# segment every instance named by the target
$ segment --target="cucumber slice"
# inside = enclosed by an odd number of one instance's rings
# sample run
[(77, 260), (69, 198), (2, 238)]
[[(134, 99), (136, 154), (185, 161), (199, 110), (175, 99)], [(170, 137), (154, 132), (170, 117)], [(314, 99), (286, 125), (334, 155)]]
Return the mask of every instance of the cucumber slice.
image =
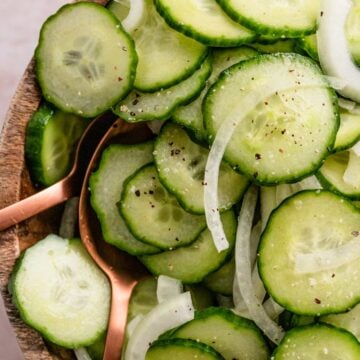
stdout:
[[(163, 127), (160, 134), (155, 143), (154, 156), (156, 167), (159, 174), (159, 178), (168, 191), (175, 195), (177, 199), (184, 209), (195, 214), (204, 214), (204, 185), (204, 172), (209, 150), (200, 146), (192, 141), (184, 129), (178, 126), (170, 123)], [(219, 210), (223, 211), (228, 209), (238, 202), (248, 186), (250, 182), (245, 177), (237, 173), (227, 164), (223, 163), (221, 167), (219, 179)]]
[(31, 118), (27, 126), (25, 141), (25, 154), (31, 177), (34, 183), (49, 186), (66, 176), (70, 169), (73, 151), (76, 143), (82, 134), (88, 124), (86, 120), (74, 115), (64, 113), (54, 108), (47, 103), (43, 103)]
[(45, 22), (41, 30), (39, 43), (35, 53), (37, 78), (41, 87), (44, 96), (47, 100), (66, 112), (70, 112), (86, 117), (93, 117), (107, 110), (128, 93), (134, 82), (137, 57), (132, 40), (123, 30), (117, 19), (106, 9), (95, 3), (80, 2), (75, 4), (65, 5)]
[(191, 131), (198, 140), (206, 142), (207, 140), (207, 134), (203, 126), (202, 103), (207, 91), (211, 84), (215, 82), (221, 72), (232, 65), (243, 60), (256, 56), (258, 52), (248, 47), (243, 46), (238, 48), (220, 49), (212, 49), (213, 65), (212, 72), (205, 88), (198, 98), (188, 105), (178, 107), (172, 115), (173, 121), (184, 126)]
[(341, 254), (341, 247), (355, 241), (360, 229), (360, 212), (352, 203), (330, 192), (317, 190), (300, 192), (287, 199), (272, 213), (261, 238), (258, 261), (260, 275), (268, 292), (274, 300), (289, 311), (302, 315), (320, 315), (345, 311), (355, 305), (360, 299), (360, 284), (353, 279), (360, 270), (360, 257), (338, 264), (333, 259), (321, 258), (321, 263), (325, 262), (327, 266), (322, 270), (320, 263), (318, 271), (301, 272), (297, 267), (297, 259), (304, 254), (309, 256), (323, 253), (334, 248), (338, 249), (339, 259)]
[(138, 91), (133, 91), (123, 100), (112, 109), (115, 113), (126, 121), (131, 122), (135, 122), (153, 120), (166, 120), (177, 106), (187, 103), (195, 97), (197, 97), (204, 87), (211, 71), (211, 60), (209, 56), (201, 66), (199, 70), (195, 71), (192, 75), (178, 84), (166, 89), (153, 93), (142, 93)]
[(174, 248), (192, 243), (206, 226), (205, 217), (191, 214), (186, 212), (178, 203), (175, 197), (169, 193), (160, 183), (155, 167), (152, 165), (147, 165), (139, 170), (127, 180), (123, 190), (121, 200), (118, 205), (121, 212), (130, 230), (138, 240), (166, 250), (170, 250)]
[[(358, 170), (360, 159), (356, 154), (353, 154), (349, 151), (343, 151), (329, 156), (325, 161), (323, 165), (319, 170), (317, 174), (317, 177), (323, 187), (334, 192), (354, 200), (360, 200), (360, 179), (358, 175)], [(351, 182), (344, 180), (345, 171), (354, 171), (357, 176), (353, 177)], [(353, 161), (349, 161), (351, 157), (353, 157)], [(354, 166), (353, 170), (348, 168)]]
[(135, 287), (132, 293), (129, 305), (128, 316), (128, 323), (137, 316), (140, 315), (145, 315), (153, 308), (158, 304), (157, 297), (157, 282), (155, 278), (149, 277), (139, 282)]
[[(270, 185), (286, 182), (294, 182), (311, 174), (318, 168), (333, 146), (339, 123), (336, 95), (325, 80), (318, 66), (309, 59), (297, 54), (279, 53), (262, 55), (235, 65), (222, 74), (219, 79), (209, 90), (203, 105), (205, 126), (212, 140), (223, 123), (231, 116), (235, 117), (237, 113), (241, 114), (243, 105), (250, 102), (252, 93), (255, 99), (259, 99), (259, 104), (247, 114), (237, 127), (225, 151), (225, 159), (248, 177), (260, 184)], [(261, 99), (262, 90), (266, 83), (272, 84), (274, 77), (279, 84), (289, 84), (289, 90), (278, 92), (268, 98)]]
[(140, 259), (149, 270), (155, 275), (163, 274), (180, 280), (184, 283), (189, 284), (201, 282), (208, 274), (218, 269), (228, 258), (231, 253), (234, 246), (236, 226), (236, 221), (232, 211), (227, 211), (221, 216), (227, 238), (229, 242), (229, 248), (219, 254), (215, 247), (209, 230), (207, 229), (202, 232), (195, 242), (189, 246), (176, 249), (171, 251), (167, 251), (159, 254), (141, 256)]
[(272, 357), (275, 360), (287, 360), (310, 359), (340, 359), (355, 360), (360, 358), (360, 345), (356, 338), (349, 332), (324, 324), (316, 324), (295, 328), (287, 332), (281, 343), (276, 349)]
[(290, 0), (274, 1), (254, 0), (250, 2), (245, 0), (217, 0), (220, 5), (231, 18), (258, 33), (273, 36), (295, 38), (308, 34), (314, 33), (316, 30), (317, 17), (320, 12), (320, 1), (316, 0), (312, 0), (294, 1)]
[(340, 109), (340, 125), (339, 129), (337, 133), (333, 151), (337, 152), (348, 149), (357, 143), (360, 139), (360, 113), (358, 113), (359, 109), (357, 107), (354, 111), (348, 111), (344, 109)]
[(320, 318), (320, 321), (342, 328), (350, 332), (360, 341), (360, 303), (353, 308), (347, 312), (342, 314), (333, 314), (324, 316)]
[(18, 261), (11, 279), (11, 285), (13, 300), (17, 307), (24, 322), (41, 333), (43, 337), (52, 342), (67, 348), (77, 348), (91, 344), (104, 335), (107, 326), (110, 302), (110, 286), (107, 278), (98, 268), (92, 260), (81, 243), (78, 239), (69, 240), (63, 239), (55, 235), (50, 235), (27, 250)]
[(105, 149), (102, 155), (99, 166), (97, 171), (92, 174), (89, 181), (90, 191), (90, 198), (91, 204), (97, 215), (101, 224), (102, 232), (105, 241), (133, 255), (156, 253), (160, 251), (158, 248), (143, 243), (137, 240), (129, 231), (123, 219), (119, 213), (116, 204), (120, 199), (125, 180), (137, 170), (144, 165), (152, 161), (153, 142), (146, 142), (146, 143), (134, 145), (128, 145), (114, 144)]
[(233, 293), (233, 287), (235, 271), (235, 260), (233, 256), (231, 259), (216, 271), (212, 273), (205, 278), (203, 282), (206, 287), (212, 291), (221, 294), (225, 296), (231, 296)]
[(206, 45), (214, 46), (239, 46), (250, 42), (255, 38), (255, 34), (246, 28), (235, 22), (226, 15), (215, 0), (189, 0), (185, 1), (171, 0), (154, 0), (158, 11), (169, 25), (178, 31)]
[(207, 48), (203, 45), (194, 40), (187, 37), (170, 28), (157, 12), (152, 0), (145, 0), (145, 13), (142, 22), (136, 32), (132, 35), (136, 45), (136, 49), (139, 57), (139, 61), (136, 74), (135, 86), (139, 91), (150, 92), (154, 92), (163, 88), (167, 88), (176, 84), (190, 76), (201, 65), (207, 54)]
[(213, 307), (195, 313), (195, 319), (183, 325), (172, 334), (173, 338), (191, 339), (208, 345), (212, 347), (217, 351), (227, 360), (237, 359), (240, 360), (260, 360), (269, 358), (269, 349), (260, 331), (252, 321), (241, 317), (235, 314), (230, 310), (218, 307)]
[(201, 343), (200, 342), (187, 339), (166, 339), (156, 341), (152, 344), (146, 355), (145, 360), (185, 360), (189, 359), (206, 360), (224, 360), (224, 358), (211, 347)]

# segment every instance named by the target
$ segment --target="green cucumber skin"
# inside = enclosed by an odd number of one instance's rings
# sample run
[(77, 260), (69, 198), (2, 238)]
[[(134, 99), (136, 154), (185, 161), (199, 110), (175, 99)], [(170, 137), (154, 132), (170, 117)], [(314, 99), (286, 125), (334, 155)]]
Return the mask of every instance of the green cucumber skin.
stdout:
[(175, 338), (173, 339), (165, 339), (157, 340), (153, 343), (152, 343), (150, 348), (149, 350), (150, 352), (152, 348), (161, 347), (167, 347), (172, 346), (172, 345), (197, 349), (204, 353), (208, 354), (213, 357), (214, 360), (225, 360), (216, 350), (209, 346), (200, 342), (188, 339), (179, 339)]
[[(336, 330), (340, 334), (347, 336), (348, 340), (352, 342), (357, 345), (358, 345), (359, 349), (359, 356), (360, 354), (360, 344), (356, 337), (353, 334), (346, 330), (326, 323), (315, 323), (317, 324), (302, 325), (288, 330), (278, 346), (274, 351), (272, 355), (271, 359), (276, 360), (279, 358), (277, 357), (282, 349), (282, 346), (288, 347), (288, 338), (290, 342), (292, 335), (303, 332), (309, 330), (311, 331), (315, 329), (323, 329)], [(305, 353), (301, 355), (306, 355)]]
[[(9, 293), (11, 294), (13, 303), (17, 309), (21, 318), (24, 322), (24, 323), (40, 332), (42, 337), (48, 341), (61, 346), (68, 349), (72, 349), (84, 346), (89, 346), (101, 340), (105, 336), (107, 329), (105, 329), (97, 334), (95, 337), (82, 344), (74, 343), (76, 344), (66, 343), (60, 343), (58, 339), (47, 332), (46, 329), (41, 329), (35, 328), (32, 320), (28, 318), (21, 305), (17, 298), (15, 287), (16, 278), (17, 274), (20, 269), (22, 261), (26, 254), (26, 249), (16, 261), (10, 277), (8, 285)], [(80, 239), (73, 238), (75, 239), (69, 239), (69, 243), (76, 243), (80, 241)]]
[(323, 188), (332, 192), (347, 199), (348, 200), (360, 200), (360, 192), (358, 193), (347, 194), (342, 192), (335, 186), (329, 181), (326, 178), (321, 172), (321, 169), (315, 173), (316, 177), (320, 183)]
[[(137, 115), (133, 116), (126, 112), (120, 110), (121, 102), (113, 107), (112, 110), (116, 115), (121, 117), (124, 120), (128, 122), (133, 123), (145, 121), (160, 120), (165, 120), (169, 119), (171, 115), (177, 107), (182, 105), (186, 105), (190, 103), (198, 97), (206, 85), (206, 81), (210, 75), (212, 70), (211, 61), (211, 55), (210, 53), (204, 61), (204, 66), (207, 66), (206, 62), (210, 63), (209, 64), (207, 70), (199, 80), (201, 83), (199, 87), (194, 91), (190, 93), (185, 97), (181, 99), (179, 99), (170, 106), (168, 107), (167, 111), (159, 115), (149, 113), (144, 115)], [(180, 83), (173, 86), (179, 85)]]
[[(254, 183), (260, 186), (269, 186), (278, 185), (284, 183), (294, 183), (302, 180), (308, 177), (320, 169), (324, 161), (332, 152), (336, 139), (336, 135), (340, 125), (340, 118), (338, 102), (336, 92), (329, 86), (327, 89), (330, 98), (334, 108), (334, 120), (335, 124), (333, 133), (328, 146), (317, 163), (313, 164), (310, 164), (309, 168), (294, 178), (293, 175), (283, 176), (281, 180), (272, 181), (265, 178), (261, 179), (255, 176), (251, 170), (244, 167), (240, 168), (225, 152), (223, 159), (233, 167), (233, 169), (246, 176)], [(266, 57), (282, 57), (289, 54), (278, 53), (276, 54), (262, 54), (241, 62), (230, 67), (221, 73), (217, 81), (210, 87), (206, 96), (204, 99), (202, 109), (203, 109), (205, 129), (209, 135), (208, 134), (208, 139), (211, 144), (214, 140), (214, 136), (210, 136), (210, 126), (209, 121), (211, 114), (209, 113), (207, 103), (212, 93), (216, 92), (217, 86), (222, 86), (218, 84), (227, 78), (231, 72), (241, 68), (247, 68), (245, 67), (254, 62), (261, 63), (262, 59), (266, 59)], [(318, 65), (314, 60), (295, 54), (291, 54), (302, 58), (305, 61), (318, 69)], [(212, 99), (210, 99), (209, 103), (212, 103)]]
[(43, 143), (44, 129), (54, 114), (55, 110), (49, 104), (43, 103), (39, 108), (33, 115), (33, 119), (36, 121), (29, 121), (26, 131), (25, 144), (25, 155), (27, 163), (29, 168), (32, 181), (37, 185), (49, 185), (46, 180), (44, 176), (43, 169), (41, 162), (41, 148), (38, 143)]
[[(140, 247), (135, 248), (127, 244), (126, 240), (122, 239), (114, 239), (110, 227), (110, 225), (105, 222), (106, 214), (97, 204), (95, 196), (91, 196), (90, 199), (91, 206), (95, 209), (100, 223), (104, 222), (105, 225), (102, 225), (102, 233), (105, 241), (123, 251), (125, 251), (131, 255), (136, 256), (147, 254), (155, 254), (161, 252), (161, 250), (155, 247), (139, 242)], [(101, 176), (99, 169), (90, 176), (89, 183), (90, 189), (94, 189), (99, 178)], [(128, 147), (127, 145), (117, 144), (113, 144), (103, 151), (103, 156), (109, 156), (112, 148), (114, 149), (119, 148), (119, 149)], [(154, 142), (151, 140), (142, 144), (138, 144), (138, 146), (145, 147), (149, 146)]]
[(236, 39), (228, 39), (220, 37), (216, 39), (207, 37), (200, 33), (190, 26), (184, 25), (179, 24), (170, 17), (170, 11), (167, 6), (163, 6), (159, 0), (154, 0), (155, 5), (158, 12), (163, 18), (169, 26), (181, 33), (198, 41), (205, 45), (213, 47), (232, 47), (239, 46), (251, 43), (256, 37), (255, 33), (247, 37)]
[(241, 24), (251, 30), (259, 34), (264, 35), (268, 35), (275, 38), (278, 37), (297, 38), (315, 33), (316, 31), (316, 24), (314, 24), (314, 27), (304, 30), (300, 30), (281, 28), (282, 29), (267, 26), (260, 24), (256, 21), (250, 18), (241, 15), (236, 12), (232, 9), (231, 5), (229, 5), (228, 0), (216, 0), (218, 3), (227, 14), (231, 18), (235, 21)]
[(172, 81), (173, 82), (162, 83), (164, 82), (158, 82), (152, 86), (147, 87), (143, 86), (140, 86), (135, 84), (134, 89), (146, 93), (151, 93), (171, 87), (178, 84), (192, 75), (195, 71), (199, 69), (201, 65), (209, 55), (210, 51), (206, 47), (203, 53), (199, 58), (197, 62), (180, 76)]
[[(267, 293), (270, 294), (274, 301), (284, 307), (285, 309), (293, 314), (308, 317), (314, 317), (314, 314), (306, 311), (300, 311), (290, 303), (284, 300), (277, 297), (271, 290), (267, 282), (264, 278), (262, 270), (263, 265), (261, 259), (258, 254), (258, 259), (259, 259), (257, 263), (259, 274)], [(292, 201), (294, 197), (300, 195), (298, 194), (314, 193), (314, 190), (303, 190), (285, 199), (279, 206), (273, 209), (269, 217), (269, 220), (266, 225), (261, 235), (257, 252), (259, 255), (262, 251), (264, 244), (263, 238), (268, 229), (272, 227), (273, 218), (272, 215), (281, 207)], [(322, 311), (317, 311), (316, 318), (319, 316), (325, 315), (342, 313), (346, 312), (360, 302), (360, 297), (355, 299), (352, 304), (348, 305), (344, 308), (332, 308), (328, 307)], [(360, 208), (356, 207), (354, 204), (349, 202), (349, 199), (340, 194), (336, 194), (337, 197), (341, 198), (352, 207), (352, 209), (360, 214)], [(326, 193), (335, 194), (328, 190), (316, 190), (316, 194)]]
[[(217, 270), (224, 264), (228, 261), (232, 254), (235, 243), (236, 222), (236, 218), (234, 212), (230, 210), (222, 214), (230, 217), (226, 220), (230, 222), (229, 229), (227, 236), (229, 243), (229, 248), (225, 250), (226, 254), (222, 259), (215, 264), (211, 264), (211, 268), (202, 269), (200, 273), (199, 272), (194, 275), (194, 274), (182, 276), (181, 281), (186, 285), (190, 285), (199, 283), (208, 275), (213, 272)], [(161, 257), (166, 256), (170, 253), (170, 251), (166, 251), (160, 254), (140, 256), (139, 259), (148, 269), (154, 276), (158, 276), (164, 274), (163, 272), (159, 271), (158, 267), (151, 264), (153, 259), (162, 260)], [(181, 251), (191, 247), (196, 244), (197, 238), (193, 243), (187, 246), (176, 249)], [(165, 275), (176, 278), (177, 275), (171, 270), (167, 273)], [(205, 228), (204, 232), (209, 230)], [(202, 233), (198, 236), (201, 237)], [(173, 252), (177, 250), (175, 249)]]
[[(129, 94), (135, 81), (138, 58), (135, 48), (135, 44), (132, 38), (126, 33), (118, 19), (108, 10), (99, 4), (86, 2), (80, 2), (75, 6), (83, 6), (94, 7), (103, 12), (113, 21), (114, 25), (119, 27), (119, 32), (126, 38), (131, 49), (132, 61), (132, 65), (130, 70), (128, 87), (119, 95), (117, 99), (112, 100), (111, 103), (98, 107), (94, 112), (88, 113), (83, 113), (80, 115), (86, 118), (91, 118), (99, 115), (103, 113)], [(59, 109), (65, 112), (72, 113), (79, 116), (78, 109), (65, 107), (62, 102), (59, 102), (52, 98), (46, 91), (46, 85), (41, 77), (42, 69), (45, 65), (41, 61), (39, 55), (44, 37), (45, 27), (57, 16), (74, 6), (74, 4), (65, 4), (54, 14), (49, 17), (44, 23), (40, 31), (39, 40), (34, 54), (36, 65), (35, 71), (37, 80), (42, 91), (42, 94), (47, 101), (55, 105)]]
[[(254, 322), (250, 320), (235, 314), (232, 310), (227, 309), (223, 307), (210, 307), (203, 310), (196, 311), (194, 319), (175, 329), (167, 335), (171, 338), (182, 338), (187, 337), (187, 334), (179, 335), (193, 322), (200, 322), (209, 319), (213, 317), (219, 317), (227, 321), (229, 325), (229, 331), (235, 331), (243, 329), (246, 330), (251, 330), (254, 334), (264, 350), (264, 354), (267, 358), (270, 354), (268, 346), (261, 332)], [(219, 334), (219, 339), (217, 340), (221, 343), (221, 334)], [(220, 353), (222, 351), (218, 350)], [(201, 342), (201, 336), (200, 339)]]

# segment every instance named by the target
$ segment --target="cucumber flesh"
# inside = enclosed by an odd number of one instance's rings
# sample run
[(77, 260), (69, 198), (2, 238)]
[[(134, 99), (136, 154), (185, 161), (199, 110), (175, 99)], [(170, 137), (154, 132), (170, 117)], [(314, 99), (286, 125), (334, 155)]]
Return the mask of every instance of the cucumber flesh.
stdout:
[(216, 249), (209, 230), (207, 229), (202, 232), (195, 242), (188, 246), (179, 248), (171, 251), (166, 251), (160, 254), (140, 256), (140, 259), (149, 270), (149, 271), (155, 275), (163, 274), (180, 280), (186, 284), (191, 284), (200, 282), (210, 273), (218, 269), (227, 259), (231, 253), (234, 246), (236, 226), (236, 221), (232, 211), (227, 211), (221, 215), (229, 245), (228, 249), (219, 253)]
[(197, 71), (189, 77), (181, 82), (169, 88), (152, 93), (145, 93), (138, 91), (133, 91), (123, 100), (113, 108), (114, 112), (123, 119), (128, 122), (134, 122), (158, 120), (167, 120), (177, 106), (184, 104), (188, 102), (200, 93), (206, 84), (206, 80), (209, 76), (211, 71), (211, 60), (208, 56)]
[(224, 360), (222, 356), (219, 354), (212, 348), (200, 342), (192, 340), (186, 339), (167, 339), (163, 340), (159, 340), (153, 343), (148, 351), (146, 355), (145, 360), (169, 360), (167, 359), (176, 360), (196, 359), (199, 360)]
[(320, 315), (345, 311), (356, 304), (360, 298), (360, 285), (354, 281), (354, 276), (360, 269), (360, 256), (338, 266), (332, 266), (332, 262), (327, 263), (327, 267), (323, 270), (314, 271), (305, 273), (298, 271), (295, 266), (297, 257), (305, 254), (309, 255), (314, 253), (342, 247), (351, 242), (356, 241), (360, 228), (360, 212), (352, 203), (328, 191), (322, 190), (311, 190), (298, 193), (287, 199), (272, 213), (261, 238), (258, 261), (260, 275), (268, 292), (275, 301), (288, 310), (300, 315)]
[[(184, 129), (171, 123), (164, 126), (155, 144), (154, 153), (155, 162), (160, 179), (163, 185), (173, 194), (174, 194), (182, 206), (188, 211), (195, 214), (204, 214), (204, 186), (206, 186), (204, 180), (205, 166), (209, 151), (192, 141)], [(223, 163), (221, 167), (219, 179), (219, 207), (220, 211), (226, 210), (238, 202), (248, 186), (248, 180), (243, 176), (237, 173), (227, 164)]]
[(320, 1), (316, 0), (293, 1), (289, 0), (275, 1), (254, 0), (250, 2), (245, 0), (218, 0), (218, 2), (231, 18), (258, 33), (274, 37), (276, 36), (291, 37), (295, 38), (306, 34), (310, 34), (316, 32), (316, 24), (318, 15), (320, 12)]
[(260, 331), (252, 321), (241, 317), (235, 314), (230, 310), (219, 307), (213, 307), (205, 310), (196, 312), (195, 319), (183, 325), (172, 334), (172, 338), (192, 339), (206, 344), (213, 347), (217, 351), (226, 359), (251, 360), (264, 360), (269, 358), (269, 350), (265, 341)]
[(128, 93), (134, 82), (137, 59), (133, 41), (123, 30), (120, 24), (110, 11), (95, 3), (80, 2), (75, 4), (65, 5), (45, 22), (41, 30), (39, 43), (35, 53), (37, 78), (45, 98), (62, 110), (86, 117), (93, 117), (108, 109)]
[(176, 84), (190, 76), (200, 66), (207, 54), (207, 48), (203, 45), (194, 40), (187, 37), (170, 28), (157, 12), (152, 0), (145, 0), (145, 13), (141, 24), (136, 32), (132, 35), (136, 45), (136, 50), (139, 57), (135, 83), (135, 88), (140, 91), (149, 92), (154, 92), (163, 88), (167, 88)]
[(116, 204), (120, 200), (125, 180), (137, 170), (146, 164), (152, 161), (153, 142), (147, 142), (142, 144), (128, 145), (114, 144), (105, 149), (102, 155), (98, 169), (90, 177), (90, 198), (91, 204), (97, 215), (100, 221), (103, 235), (105, 241), (133, 255), (156, 253), (160, 251), (160, 249), (138, 241), (129, 231), (123, 219), (119, 213)]
[(160, 183), (155, 167), (151, 164), (142, 168), (129, 178), (124, 187), (121, 199), (118, 206), (130, 230), (138, 240), (165, 250), (169, 250), (192, 243), (206, 226), (205, 217), (188, 213), (181, 207), (175, 197), (169, 193)]
[[(311, 174), (318, 168), (333, 146), (339, 123), (336, 95), (326, 82), (318, 66), (309, 59), (297, 54), (278, 53), (261, 55), (235, 65), (222, 74), (219, 79), (209, 90), (203, 104), (205, 127), (212, 141), (223, 123), (235, 114), (242, 114), (242, 108), (252, 100), (260, 99), (258, 105), (244, 117), (237, 127), (225, 151), (225, 159), (249, 178), (260, 184), (272, 185), (287, 182), (294, 182)], [(267, 82), (271, 87), (275, 77), (278, 84), (288, 84), (289, 89), (275, 93), (269, 97), (261, 100), (261, 94)]]
[(355, 360), (360, 358), (360, 345), (356, 338), (350, 333), (341, 329), (336, 328), (332, 326), (323, 324), (317, 324), (298, 327), (287, 332), (281, 343), (276, 349), (272, 357), (275, 360), (319, 359), (340, 359)]
[(110, 303), (110, 286), (107, 278), (92, 260), (79, 239), (69, 240), (63, 239), (55, 235), (50, 235), (27, 250), (18, 262), (11, 280), (11, 287), (14, 301), (24, 322), (36, 329), (49, 341), (67, 348), (77, 348), (91, 344), (102, 337), (107, 327)]
[(25, 141), (25, 154), (30, 173), (33, 180), (36, 184), (47, 186), (51, 185), (66, 176), (71, 166), (71, 162), (75, 144), (82, 134), (89, 122), (75, 115), (67, 114), (54, 108), (47, 103), (43, 103), (31, 118), (27, 126)]

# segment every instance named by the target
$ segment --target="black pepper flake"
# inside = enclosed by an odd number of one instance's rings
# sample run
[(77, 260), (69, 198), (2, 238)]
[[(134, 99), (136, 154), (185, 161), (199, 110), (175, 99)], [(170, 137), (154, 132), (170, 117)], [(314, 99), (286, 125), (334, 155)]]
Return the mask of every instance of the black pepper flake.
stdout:
[(317, 298), (315, 298), (314, 301), (316, 304), (321, 304), (321, 300)]
[(119, 76), (118, 79), (119, 82), (123, 80), (123, 78)]
[(331, 276), (333, 279), (335, 277), (335, 273), (334, 272)]
[(320, 13), (321, 18), (324, 14), (324, 12), (322, 10)]
[(177, 238), (176, 236), (175, 241), (177, 241), (178, 243), (179, 239), (178, 236)]
[(268, 105), (268, 102), (265, 101), (264, 104), (267, 105)]
[(181, 150), (179, 149), (173, 149), (175, 150), (171, 150), (171, 156), (178, 155), (180, 154)]
[(261, 154), (257, 153), (255, 155), (255, 159), (257, 160), (261, 160), (262, 156), (261, 158)]
[(149, 194), (152, 194), (150, 195), (154, 194), (154, 191), (153, 190), (149, 190)]
[(135, 93), (135, 97), (138, 98), (141, 96), (139, 93)]
[(134, 106), (138, 104), (140, 102), (138, 101), (140, 100), (136, 99), (132, 102), (132, 106), (133, 104)]
[(286, 129), (285, 129), (281, 131), (281, 133), (283, 136), (286, 132)]
[(124, 45), (122, 48), (123, 51), (127, 52), (127, 49)]
[(203, 186), (207, 186), (207, 182), (202, 181), (201, 183)]
[(136, 113), (134, 112), (130, 112), (130, 116), (136, 116)]
[(169, 142), (168, 145), (171, 146), (173, 145), (173, 142)]
[(280, 148), (279, 147), (279, 152), (282, 153), (284, 153), (284, 150)]
[(356, 237), (360, 235), (360, 232), (358, 231), (352, 231), (351, 234), (352, 236)]
[(137, 197), (140, 197), (140, 192), (141, 191), (137, 190), (136, 189), (135, 194)]

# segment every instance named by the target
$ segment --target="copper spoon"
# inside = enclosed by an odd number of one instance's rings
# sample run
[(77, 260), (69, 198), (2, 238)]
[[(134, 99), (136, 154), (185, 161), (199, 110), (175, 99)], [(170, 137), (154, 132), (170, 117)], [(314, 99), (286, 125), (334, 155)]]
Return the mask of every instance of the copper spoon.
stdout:
[(75, 154), (73, 166), (69, 174), (63, 179), (51, 186), (27, 198), (0, 210), (0, 231), (25, 220), (65, 201), (72, 197), (80, 194), (81, 187), (84, 175), (89, 163), (92, 154), (100, 140), (116, 119), (113, 114), (107, 113), (94, 119), (89, 125), (82, 136), (78, 144)]
[(109, 323), (103, 360), (119, 360), (124, 340), (129, 301), (133, 289), (138, 281), (148, 275), (147, 271), (136, 259), (136, 258), (118, 250), (105, 242), (102, 238), (101, 231), (96, 216), (89, 203), (89, 195), (88, 182), (91, 172), (95, 169), (102, 151), (111, 142), (132, 143), (147, 140), (151, 136), (148, 128), (142, 124), (127, 124), (119, 118), (112, 126), (100, 142), (93, 155), (85, 176), (81, 192), (79, 206), (79, 225), (81, 238), (88, 252), (97, 264), (109, 278), (112, 289), (111, 305)]

